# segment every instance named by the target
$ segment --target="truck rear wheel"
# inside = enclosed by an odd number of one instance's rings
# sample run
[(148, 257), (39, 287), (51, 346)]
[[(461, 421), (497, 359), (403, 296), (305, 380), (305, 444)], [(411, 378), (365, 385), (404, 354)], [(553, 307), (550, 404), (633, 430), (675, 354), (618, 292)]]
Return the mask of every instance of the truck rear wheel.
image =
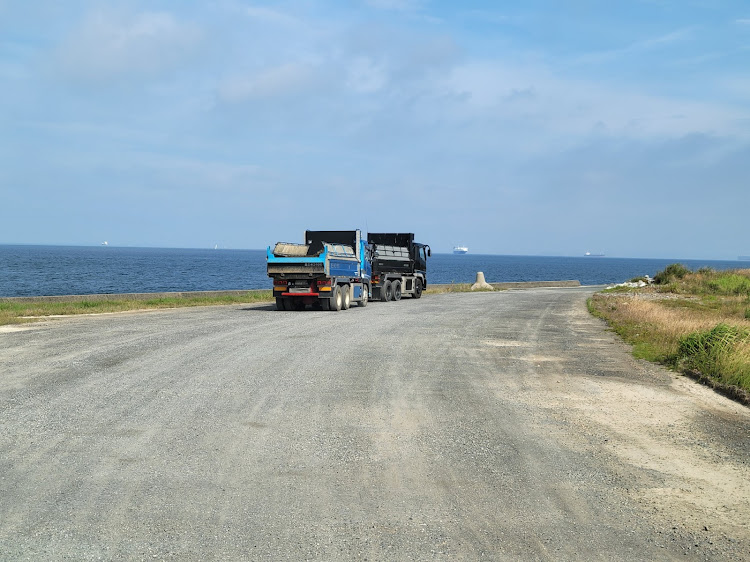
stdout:
[(393, 289), (391, 281), (386, 281), (381, 291), (381, 297), (383, 301), (388, 302), (393, 299)]
[(369, 298), (369, 287), (366, 285), (364, 285), (362, 291), (362, 295), (361, 299), (358, 303), (359, 307), (363, 307), (367, 306)]
[(342, 310), (342, 295), (340, 290), (338, 286), (334, 286), (332, 290), (332, 294), (329, 303), (329, 309), (336, 312)]
[(413, 296), (413, 298), (418, 299), (422, 296), (423, 288), (422, 282), (421, 279), (416, 279), (415, 282), (415, 288)]
[(341, 287), (342, 307), (340, 307), (344, 310), (348, 310), (350, 308), (351, 300), (351, 291), (349, 285), (344, 285)]
[(401, 282), (397, 280), (393, 282), (392, 289), (393, 300), (398, 302), (401, 298), (402, 293), (401, 292)]

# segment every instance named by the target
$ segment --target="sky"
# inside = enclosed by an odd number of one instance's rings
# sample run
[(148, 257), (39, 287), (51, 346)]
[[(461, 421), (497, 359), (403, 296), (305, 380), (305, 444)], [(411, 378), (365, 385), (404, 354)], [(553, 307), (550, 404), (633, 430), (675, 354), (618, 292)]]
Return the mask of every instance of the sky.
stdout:
[(621, 257), (730, 259), (750, 254), (750, 9), (747, 0), (529, 0), (524, 2), (423, 0), (293, 0), (273, 2), (234, 0), (192, 1), (0, 0), (0, 244), (49, 244), (221, 248), (263, 248), (278, 241), (301, 242), (304, 229), (413, 232), (435, 252), (450, 252), (455, 245), (467, 245), (471, 253), (578, 256), (587, 251)]

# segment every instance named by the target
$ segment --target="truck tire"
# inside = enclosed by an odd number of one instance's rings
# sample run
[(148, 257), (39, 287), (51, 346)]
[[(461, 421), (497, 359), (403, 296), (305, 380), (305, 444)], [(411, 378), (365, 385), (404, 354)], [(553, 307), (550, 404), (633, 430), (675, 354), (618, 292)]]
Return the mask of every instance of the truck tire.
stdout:
[(285, 299), (282, 297), (276, 297), (276, 310), (281, 311), (285, 310), (285, 306), (284, 303)]
[(381, 290), (381, 298), (384, 302), (388, 302), (392, 300), (393, 296), (393, 289), (391, 281), (386, 281), (383, 286)]
[(334, 286), (332, 290), (332, 294), (329, 303), (329, 311), (339, 312), (342, 308), (342, 295), (340, 290), (338, 286)]
[(344, 285), (341, 287), (342, 305), (341, 309), (346, 310), (350, 309), (351, 299), (351, 292), (350, 285)]
[(393, 300), (395, 301), (399, 301), (400, 300), (402, 295), (401, 288), (401, 282), (397, 280), (393, 282), (392, 287)]
[(422, 280), (420, 279), (416, 279), (415, 282), (415, 289), (413, 294), (413, 298), (417, 299), (421, 298), (423, 290)]
[(366, 285), (364, 285), (361, 299), (358, 303), (358, 307), (363, 307), (367, 306), (369, 298), (369, 287)]

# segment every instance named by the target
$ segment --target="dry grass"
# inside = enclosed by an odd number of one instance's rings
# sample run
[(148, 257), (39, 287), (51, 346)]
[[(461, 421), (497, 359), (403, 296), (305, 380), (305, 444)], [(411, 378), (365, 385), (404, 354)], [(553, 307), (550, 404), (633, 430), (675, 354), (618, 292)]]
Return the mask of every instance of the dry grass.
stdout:
[(627, 292), (604, 292), (594, 295), (588, 304), (592, 313), (607, 320), (611, 327), (634, 347), (634, 356), (659, 362), (683, 371), (699, 371), (702, 376), (710, 377), (719, 384), (731, 385), (750, 390), (750, 276), (750, 270), (737, 270), (722, 272), (708, 270), (695, 273), (689, 272), (680, 278), (666, 278), (661, 285)]
[(454, 283), (449, 285), (433, 285), (429, 286), (425, 291), (426, 294), (439, 294), (457, 292), (471, 292), (472, 283), (462, 283), (456, 284)]
[(158, 297), (147, 299), (131, 298), (120, 296), (104, 299), (61, 302), (46, 302), (42, 299), (37, 301), (25, 302), (12, 301), (0, 302), (0, 325), (14, 324), (32, 322), (51, 317), (86, 314), (95, 314), (154, 309), (222, 305), (272, 301), (271, 291), (250, 291), (246, 294), (238, 295), (205, 296), (197, 294), (171, 297)]
[(750, 322), (741, 315), (736, 299), (728, 299), (724, 302), (668, 298), (658, 298), (659, 295), (634, 293), (627, 294), (598, 294), (593, 297), (597, 309), (606, 312), (605, 317), (618, 323), (625, 323), (655, 331), (666, 341), (675, 341), (681, 337), (692, 332), (708, 330), (720, 323), (727, 323), (750, 328)]

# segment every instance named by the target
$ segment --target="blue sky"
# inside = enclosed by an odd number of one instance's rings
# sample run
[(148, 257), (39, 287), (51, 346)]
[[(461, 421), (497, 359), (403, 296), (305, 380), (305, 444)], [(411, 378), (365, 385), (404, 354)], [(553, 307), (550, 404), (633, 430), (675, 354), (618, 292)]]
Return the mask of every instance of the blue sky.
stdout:
[(750, 251), (750, 5), (745, 1), (635, 0), (615, 2), (575, 1), (459, 2), (419, 0), (159, 1), (0, 1), (0, 243), (21, 243), (140, 246), (262, 248), (278, 240), (299, 241), (305, 228), (413, 232), (440, 253), (461, 242), (475, 253), (565, 255), (601, 252), (611, 256), (733, 259)]

